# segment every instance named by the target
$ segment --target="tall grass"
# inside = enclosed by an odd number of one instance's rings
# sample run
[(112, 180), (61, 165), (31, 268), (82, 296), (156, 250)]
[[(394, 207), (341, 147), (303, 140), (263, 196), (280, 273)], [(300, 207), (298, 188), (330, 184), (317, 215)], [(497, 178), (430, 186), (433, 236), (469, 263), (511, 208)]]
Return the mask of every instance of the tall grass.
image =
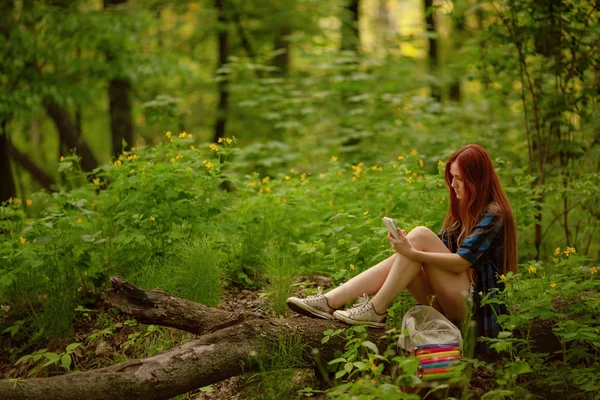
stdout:
[(269, 302), (272, 309), (277, 315), (284, 316), (288, 314), (289, 310), (286, 304), (286, 299), (293, 295), (294, 274), (296, 273), (298, 265), (295, 257), (286, 251), (282, 251), (277, 248), (267, 248), (263, 253), (261, 258), (263, 265), (263, 282), (266, 289)]
[(133, 279), (136, 284), (146, 288), (159, 288), (169, 293), (192, 301), (211, 306), (217, 306), (221, 296), (221, 283), (223, 275), (221, 267), (224, 257), (213, 241), (207, 238), (195, 238), (178, 243), (174, 248), (171, 255), (165, 259), (154, 261), (142, 267)]

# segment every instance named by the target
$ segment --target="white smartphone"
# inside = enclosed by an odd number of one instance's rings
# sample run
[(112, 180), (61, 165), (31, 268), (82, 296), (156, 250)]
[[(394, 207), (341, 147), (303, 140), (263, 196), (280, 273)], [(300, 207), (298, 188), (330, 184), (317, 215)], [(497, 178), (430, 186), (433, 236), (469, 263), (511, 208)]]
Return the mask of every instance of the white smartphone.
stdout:
[(388, 232), (390, 232), (396, 239), (400, 239), (395, 222), (392, 218), (387, 217), (383, 217), (382, 220), (387, 228)]

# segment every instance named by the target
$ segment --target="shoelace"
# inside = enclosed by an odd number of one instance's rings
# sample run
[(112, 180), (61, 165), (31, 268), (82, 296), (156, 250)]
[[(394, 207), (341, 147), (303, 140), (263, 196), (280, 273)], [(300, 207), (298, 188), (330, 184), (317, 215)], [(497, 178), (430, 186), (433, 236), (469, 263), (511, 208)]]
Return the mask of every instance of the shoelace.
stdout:
[(304, 300), (308, 303), (313, 303), (321, 301), (323, 296), (324, 296), (322, 293), (322, 287), (319, 286), (317, 292), (317, 294), (310, 296), (309, 296)]
[(370, 303), (368, 295), (366, 293), (361, 297), (359, 297), (359, 304), (348, 310), (348, 312), (349, 316), (354, 317), (366, 312), (371, 311), (372, 307), (371, 303)]

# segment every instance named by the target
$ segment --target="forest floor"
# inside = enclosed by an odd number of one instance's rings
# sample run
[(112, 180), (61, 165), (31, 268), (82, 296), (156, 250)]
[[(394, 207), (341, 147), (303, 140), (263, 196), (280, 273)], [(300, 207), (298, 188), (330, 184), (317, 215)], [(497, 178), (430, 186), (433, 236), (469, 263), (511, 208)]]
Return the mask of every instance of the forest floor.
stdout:
[[(101, 368), (131, 359), (147, 357), (148, 348), (153, 348), (156, 353), (167, 350), (194, 337), (195, 336), (172, 328), (162, 328), (161, 332), (144, 330), (141, 326), (126, 316), (109, 308), (101, 301), (96, 301), (89, 311), (81, 314), (77, 319), (71, 336), (60, 340), (56, 340), (46, 344), (49, 351), (59, 352), (71, 343), (83, 343), (74, 352), (72, 370), (82, 371)], [(277, 389), (268, 381), (285, 380), (289, 382), (285, 386), (286, 398), (303, 398), (296, 392), (307, 386), (316, 387), (322, 384), (311, 369), (301, 369), (288, 372), (283, 376), (269, 376), (269, 374), (249, 374), (233, 377), (177, 398), (178, 399), (210, 400), (233, 399), (238, 400), (280, 398), (272, 392)], [(218, 308), (234, 312), (242, 309), (267, 316), (273, 316), (264, 292), (235, 287), (230, 287), (224, 292)], [(33, 365), (26, 363), (16, 364), (9, 361), (9, 350), (14, 346), (22, 346), (23, 343), (13, 342), (10, 335), (4, 334), (0, 346), (0, 378), (26, 378)], [(492, 370), (479, 367), (472, 375), (469, 393), (471, 399), (478, 399), (494, 387), (494, 374)], [(331, 285), (329, 278), (324, 276), (301, 277), (299, 281), (302, 287), (327, 287)], [(36, 372), (32, 377), (46, 377), (64, 373), (64, 369), (51, 365)], [(317, 397), (313, 395), (312, 399), (327, 399), (326, 395)], [(302, 288), (297, 295), (304, 295)], [(305, 318), (299, 315), (292, 317)]]

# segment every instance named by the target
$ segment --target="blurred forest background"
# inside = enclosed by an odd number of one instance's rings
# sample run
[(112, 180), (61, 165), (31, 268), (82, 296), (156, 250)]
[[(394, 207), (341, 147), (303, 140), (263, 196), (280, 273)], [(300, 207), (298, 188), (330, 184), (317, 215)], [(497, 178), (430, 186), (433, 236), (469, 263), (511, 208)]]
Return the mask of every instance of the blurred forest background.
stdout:
[[(593, 293), (583, 309), (573, 309), (577, 324), (556, 320), (553, 329), (563, 346), (573, 346), (561, 372), (521, 342), (500, 339), (519, 369), (501, 388), (515, 390), (517, 375), (540, 370), (542, 378), (521, 383), (526, 391), (552, 386), (588, 395), (600, 389), (598, 362), (590, 368), (590, 357), (599, 356), (597, 265), (600, 255), (600, 3), (596, 0), (216, 0), (212, 1), (110, 0), (1, 0), (0, 5), (0, 302), (1, 354), (30, 368), (6, 376), (25, 376), (27, 372), (52, 374), (71, 370), (71, 360), (82, 370), (123, 360), (84, 363), (85, 356), (64, 345), (65, 338), (97, 352), (100, 337), (117, 336), (117, 318), (92, 306), (111, 275), (118, 274), (145, 288), (160, 287), (170, 293), (213, 306), (232, 286), (266, 291), (272, 315), (286, 315), (285, 298), (293, 293), (295, 275), (325, 274), (336, 284), (367, 268), (389, 251), (380, 217), (388, 214), (408, 229), (420, 224), (438, 230), (447, 207), (442, 162), (463, 144), (478, 143), (485, 147), (494, 161), (517, 217), (520, 273), (507, 288), (521, 313), (504, 322), (505, 330), (531, 323), (532, 318), (555, 316), (556, 295), (572, 306), (581, 293)], [(114, 350), (125, 357), (142, 357), (158, 353), (178, 341), (166, 330), (144, 328)], [(72, 335), (94, 309), (93, 335)], [(395, 323), (409, 304), (400, 302), (387, 314)], [(568, 375), (586, 376), (585, 382), (573, 381)]]
[(598, 239), (598, 202), (580, 196), (600, 168), (597, 98), (600, 91), (598, 56), (597, 2), (553, 1), (389, 1), (363, 0), (341, 1), (286, 0), (272, 1), (46, 1), (3, 1), (1, 30), (2, 56), (0, 111), (2, 154), (0, 200), (25, 199), (36, 189), (57, 190), (63, 180), (55, 168), (60, 157), (76, 149), (85, 172), (133, 147), (155, 143), (166, 131), (194, 133), (199, 142), (215, 142), (226, 135), (238, 137), (241, 146), (256, 153), (247, 169), (268, 173), (293, 163), (313, 170), (331, 154), (340, 153), (350, 162), (364, 159), (375, 162), (392, 159), (395, 152), (415, 148), (437, 159), (469, 141), (487, 145), (493, 157), (500, 157), (529, 177), (537, 206), (525, 254), (537, 257), (548, 233), (562, 236), (565, 243), (588, 253)]

